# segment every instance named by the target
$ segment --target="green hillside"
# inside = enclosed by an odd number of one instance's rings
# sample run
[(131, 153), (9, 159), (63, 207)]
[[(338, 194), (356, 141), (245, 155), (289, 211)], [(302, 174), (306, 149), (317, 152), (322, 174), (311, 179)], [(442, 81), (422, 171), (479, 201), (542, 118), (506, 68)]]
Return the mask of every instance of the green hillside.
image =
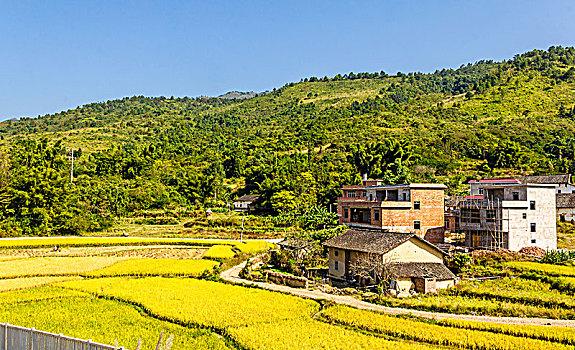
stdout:
[[(575, 171), (575, 48), (551, 47), (548, 51), (535, 50), (502, 62), (484, 61), (426, 74), (351, 73), (328, 78), (307, 78), (298, 83), (290, 83), (267, 94), (248, 99), (137, 97), (91, 104), (57, 114), (0, 123), (0, 204), (0, 235), (77, 234), (104, 229), (116, 220), (145, 210), (187, 208), (204, 205), (217, 206), (243, 193), (256, 193), (262, 196), (264, 206), (273, 212), (301, 212), (312, 206), (326, 206), (337, 198), (341, 185), (359, 182), (361, 172), (394, 183), (413, 181), (445, 182), (451, 194), (464, 191), (462, 183), (470, 177), (506, 174), (530, 173), (543, 174)], [(78, 157), (75, 164), (75, 181), (70, 184), (70, 162), (67, 155), (72, 148)]]

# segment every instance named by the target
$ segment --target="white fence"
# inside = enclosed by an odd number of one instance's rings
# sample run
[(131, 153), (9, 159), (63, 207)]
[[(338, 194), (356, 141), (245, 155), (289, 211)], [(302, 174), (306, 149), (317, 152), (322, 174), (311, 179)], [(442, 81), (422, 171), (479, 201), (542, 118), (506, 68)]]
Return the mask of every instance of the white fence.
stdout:
[(85, 340), (63, 336), (62, 334), (54, 334), (42, 331), (11, 325), (7, 323), (0, 325), (0, 350), (119, 350), (116, 347), (92, 342), (91, 340)]

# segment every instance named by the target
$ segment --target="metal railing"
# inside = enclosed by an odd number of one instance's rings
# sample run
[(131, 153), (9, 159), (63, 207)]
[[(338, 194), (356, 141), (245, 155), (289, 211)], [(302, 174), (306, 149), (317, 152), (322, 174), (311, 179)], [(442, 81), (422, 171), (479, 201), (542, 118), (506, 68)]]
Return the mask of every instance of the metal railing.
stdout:
[(0, 325), (0, 350), (113, 350), (124, 349), (113, 346), (96, 343), (89, 340), (79, 339), (37, 330), (33, 328), (28, 328), (16, 326), (6, 323)]

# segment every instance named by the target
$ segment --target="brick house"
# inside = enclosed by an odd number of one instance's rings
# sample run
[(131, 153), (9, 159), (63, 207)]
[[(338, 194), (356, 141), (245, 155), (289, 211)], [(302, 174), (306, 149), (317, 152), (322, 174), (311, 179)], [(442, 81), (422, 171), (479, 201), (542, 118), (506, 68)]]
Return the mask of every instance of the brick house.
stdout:
[(331, 279), (346, 281), (354, 281), (364, 285), (379, 281), (361, 281), (354, 273), (352, 266), (371, 254), (382, 261), (381, 268), (387, 269), (391, 278), (390, 288), (395, 290), (401, 295), (408, 295), (411, 290), (423, 293), (434, 292), (438, 289), (449, 288), (457, 283), (457, 277), (442, 263), (446, 253), (434, 245), (413, 233), (403, 233), (387, 232), (379, 230), (357, 229), (351, 229), (325, 242), (324, 246), (328, 248), (329, 254), (329, 275)]
[(382, 230), (405, 233), (413, 233), (433, 243), (444, 243), (444, 191), (447, 187), (442, 184), (418, 183), (395, 185), (383, 185), (381, 180), (363, 180), (361, 185), (346, 186), (342, 188), (343, 196), (338, 199), (338, 209), (339, 223), (352, 227)]

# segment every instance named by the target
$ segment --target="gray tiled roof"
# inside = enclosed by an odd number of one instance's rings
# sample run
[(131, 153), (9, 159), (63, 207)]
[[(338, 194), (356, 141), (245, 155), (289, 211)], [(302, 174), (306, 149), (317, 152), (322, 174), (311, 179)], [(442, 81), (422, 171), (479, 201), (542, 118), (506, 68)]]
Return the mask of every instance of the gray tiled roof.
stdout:
[(358, 251), (380, 254), (384, 254), (415, 236), (416, 234), (384, 232), (380, 230), (350, 229), (340, 235), (330, 239), (323, 244), (328, 247)]
[(556, 175), (542, 175), (534, 176), (534, 175), (519, 177), (517, 178), (524, 184), (569, 184), (571, 180), (571, 174), (560, 174)]
[(398, 278), (435, 278), (439, 280), (444, 280), (455, 279), (456, 277), (443, 263), (419, 263), (415, 262), (413, 263), (395, 263), (390, 266), (390, 272)]
[(559, 208), (575, 208), (575, 194), (568, 193), (566, 194), (557, 194), (556, 197), (556, 207)]
[(443, 254), (447, 254), (443, 250), (413, 233), (406, 233), (386, 232), (381, 230), (359, 229), (349, 229), (340, 235), (330, 239), (324, 243), (325, 246), (330, 247), (349, 250), (380, 254), (384, 254), (412, 238), (416, 238)]
[(237, 200), (236, 198), (236, 202), (239, 201), (244, 201), (249, 202), (247, 201), (252, 201), (252, 202), (257, 200), (258, 198), (259, 200), (259, 196), (255, 195), (245, 195), (241, 197), (240, 196)]

